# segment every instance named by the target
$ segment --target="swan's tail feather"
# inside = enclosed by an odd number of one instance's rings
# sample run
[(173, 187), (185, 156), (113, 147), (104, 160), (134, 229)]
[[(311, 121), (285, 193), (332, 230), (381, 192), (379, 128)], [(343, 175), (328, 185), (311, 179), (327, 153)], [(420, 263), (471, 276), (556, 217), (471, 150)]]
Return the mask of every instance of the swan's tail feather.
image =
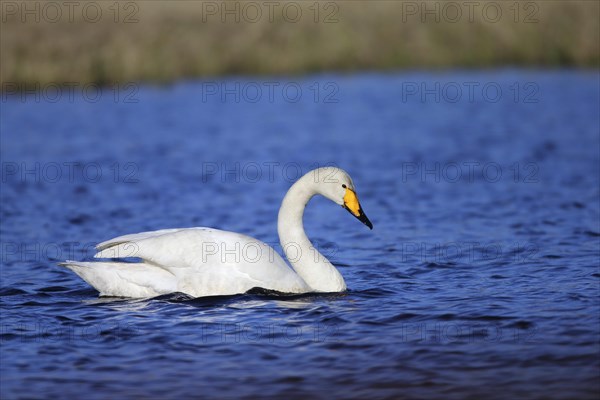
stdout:
[(86, 282), (99, 291), (101, 296), (131, 297), (146, 298), (177, 291), (177, 283), (174, 276), (168, 272), (155, 266), (143, 263), (66, 261), (57, 264), (70, 269)]
[(74, 271), (78, 268), (90, 267), (92, 263), (90, 262), (75, 261), (69, 260), (65, 260), (67, 261), (57, 263), (57, 265), (68, 268)]

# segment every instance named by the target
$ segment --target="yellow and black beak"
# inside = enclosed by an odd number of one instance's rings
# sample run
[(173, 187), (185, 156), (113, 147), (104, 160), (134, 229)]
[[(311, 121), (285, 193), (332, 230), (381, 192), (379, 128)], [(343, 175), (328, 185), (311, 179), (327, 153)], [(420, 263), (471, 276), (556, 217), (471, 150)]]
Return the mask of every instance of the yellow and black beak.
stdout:
[(373, 225), (368, 218), (364, 213), (361, 207), (355, 192), (352, 189), (346, 188), (346, 192), (343, 199), (344, 201), (343, 207), (347, 210), (360, 221), (371, 229), (373, 229)]

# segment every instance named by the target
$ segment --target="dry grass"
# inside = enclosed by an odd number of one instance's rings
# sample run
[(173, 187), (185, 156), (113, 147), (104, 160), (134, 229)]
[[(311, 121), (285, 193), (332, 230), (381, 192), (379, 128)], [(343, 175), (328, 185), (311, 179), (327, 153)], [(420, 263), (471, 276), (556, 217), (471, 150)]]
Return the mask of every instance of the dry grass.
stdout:
[[(552, 1), (522, 2), (516, 23), (512, 2), (495, 1), (502, 7), (503, 17), (495, 24), (483, 17), (483, 7), (490, 1), (480, 1), (471, 23), (467, 8), (462, 8), (463, 15), (456, 24), (449, 21), (455, 17), (452, 8), (443, 13), (444, 2), (427, 2), (427, 8), (440, 7), (440, 23), (434, 21), (435, 15), (428, 15), (426, 23), (421, 21), (422, 14), (411, 15), (412, 6), (420, 7), (423, 2), (381, 1), (352, 1), (320, 2), (318, 22), (314, 22), (314, 1), (297, 1), (304, 15), (295, 23), (285, 20), (281, 11), (286, 2), (279, 2), (271, 22), (268, 17), (268, 9), (261, 0), (254, 3), (260, 5), (264, 15), (256, 22), (248, 22), (241, 12), (241, 23), (235, 23), (231, 14), (224, 24), (218, 15), (207, 15), (207, 8), (222, 3), (193, 1), (164, 2), (152, 1), (137, 1), (136, 23), (123, 23), (125, 16), (136, 9), (127, 2), (123, 3), (116, 23), (111, 1), (91, 2), (102, 9), (103, 17), (94, 24), (82, 18), (82, 4), (74, 13), (74, 21), (69, 21), (67, 9), (63, 7), (63, 15), (56, 24), (49, 21), (54, 15), (49, 8), (43, 15), (43, 3), (29, 1), (28, 8), (40, 7), (40, 22), (35, 22), (33, 15), (27, 15), (25, 23), (21, 22), (23, 2), (3, 2), (0, 44), (0, 81), (29, 85), (53, 82), (81, 82), (170, 81), (178, 78), (234, 74), (297, 74), (317, 71), (414, 68), (481, 67), (509, 65), (526, 66), (560, 66), (599, 67), (599, 1)], [(325, 23), (323, 18), (334, 9), (337, 22)], [(523, 20), (536, 7), (535, 22), (527, 23)], [(246, 7), (244, 2), (229, 1), (226, 7)], [(13, 3), (19, 8), (16, 14), (6, 5)]]

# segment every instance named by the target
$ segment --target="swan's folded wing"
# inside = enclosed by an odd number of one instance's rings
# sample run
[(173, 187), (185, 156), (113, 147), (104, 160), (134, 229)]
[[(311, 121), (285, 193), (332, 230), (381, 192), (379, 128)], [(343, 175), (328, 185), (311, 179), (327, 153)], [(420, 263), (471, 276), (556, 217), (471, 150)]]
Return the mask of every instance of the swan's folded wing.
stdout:
[[(95, 246), (98, 251), (101, 251), (108, 248), (113, 247), (120, 244), (131, 242), (135, 242), (154, 237), (160, 236), (182, 230), (181, 228), (177, 229), (168, 229), (130, 234), (120, 236), (100, 243)], [(105, 258), (119, 258), (117, 257), (102, 257)]]
[(140, 258), (147, 262), (167, 269), (174, 268), (188, 267), (194, 265), (198, 256), (201, 252), (202, 244), (206, 239), (198, 228), (189, 228), (185, 229), (173, 229), (126, 235), (101, 243), (96, 247), (101, 250), (95, 254), (94, 258), (109, 258), (113, 259), (126, 258)]
[[(96, 254), (94, 258), (141, 258), (146, 262), (169, 270), (207, 265), (234, 266), (239, 269), (244, 270), (246, 266), (261, 264), (255, 255), (257, 251), (261, 253), (259, 258), (289, 270), (286, 264), (274, 250), (259, 240), (237, 233), (208, 228), (184, 228), (142, 233), (122, 236), (102, 243), (96, 247), (101, 250)], [(261, 269), (251, 268), (259, 274)]]

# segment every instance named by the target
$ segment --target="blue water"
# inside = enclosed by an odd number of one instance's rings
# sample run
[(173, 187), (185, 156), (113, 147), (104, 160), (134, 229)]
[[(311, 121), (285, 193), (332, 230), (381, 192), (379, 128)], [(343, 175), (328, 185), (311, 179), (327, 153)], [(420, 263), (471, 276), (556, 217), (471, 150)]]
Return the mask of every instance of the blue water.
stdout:
[[(504, 70), (459, 72), (332, 75), (269, 79), (236, 78), (215, 82), (188, 81), (166, 86), (146, 85), (108, 89), (96, 100), (76, 89), (74, 95), (3, 96), (1, 115), (1, 391), (2, 399), (33, 398), (240, 398), (487, 398), (596, 398), (600, 393), (600, 186), (599, 81), (597, 72)], [(103, 298), (71, 272), (56, 265), (61, 259), (91, 259), (93, 244), (122, 234), (173, 227), (207, 226), (249, 234), (277, 247), (276, 220), (280, 200), (298, 175), (322, 165), (338, 165), (352, 175), (363, 207), (375, 227), (371, 232), (341, 208), (321, 198), (312, 200), (304, 217), (307, 234), (343, 273), (349, 290), (342, 294), (315, 294), (287, 297), (258, 292), (234, 297), (194, 299), (180, 293), (143, 300)]]

